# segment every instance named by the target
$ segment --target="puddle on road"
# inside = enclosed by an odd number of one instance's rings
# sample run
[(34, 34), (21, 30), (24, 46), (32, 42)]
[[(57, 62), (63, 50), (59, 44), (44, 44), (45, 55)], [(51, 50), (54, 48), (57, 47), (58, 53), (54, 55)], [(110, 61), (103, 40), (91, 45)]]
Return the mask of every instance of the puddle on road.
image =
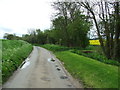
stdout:
[(58, 65), (55, 65), (55, 67), (58, 67)]
[(30, 65), (30, 62), (28, 58), (25, 60), (25, 62), (21, 68), (22, 69), (23, 69)]
[(48, 58), (48, 61), (51, 62), (55, 62), (55, 59), (51, 58)]
[(48, 58), (49, 63), (51, 60), (51, 58)]

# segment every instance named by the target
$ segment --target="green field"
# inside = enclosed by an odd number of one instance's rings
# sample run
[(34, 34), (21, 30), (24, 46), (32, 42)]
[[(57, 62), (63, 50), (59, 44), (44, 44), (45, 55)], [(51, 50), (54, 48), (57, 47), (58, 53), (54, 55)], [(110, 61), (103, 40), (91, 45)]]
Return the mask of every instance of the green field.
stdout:
[[(118, 66), (116, 66), (108, 64), (103, 63), (97, 60), (93, 59), (80, 55), (73, 53), (68, 50), (65, 49), (65, 51), (56, 51), (54, 50), (57, 50), (57, 47), (61, 48), (59, 47), (61, 46), (55, 46), (54, 48), (54, 45), (48, 45), (44, 47), (44, 44), (43, 47), (50, 50), (54, 52), (57, 57), (58, 58), (63, 62), (65, 67), (73, 76), (79, 80), (81, 80), (84, 85), (84, 87), (89, 88), (89, 87), (92, 88), (118, 88)], [(50, 47), (53, 46), (52, 48)]]
[(32, 45), (24, 41), (20, 40), (1, 40), (2, 42), (2, 49), (1, 47), (2, 51), (2, 78), (3, 84), (9, 77), (9, 76), (13, 75), (12, 74), (19, 66), (28, 55), (29, 55), (32, 50)]

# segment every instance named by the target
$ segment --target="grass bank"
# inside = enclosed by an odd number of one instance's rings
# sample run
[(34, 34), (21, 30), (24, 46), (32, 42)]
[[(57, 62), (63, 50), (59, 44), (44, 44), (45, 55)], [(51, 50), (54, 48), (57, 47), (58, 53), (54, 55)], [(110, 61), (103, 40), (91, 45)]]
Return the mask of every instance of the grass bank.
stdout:
[(116, 66), (114, 66), (102, 63), (93, 59), (88, 58), (83, 56), (72, 53), (68, 51), (65, 51), (61, 52), (57, 52), (55, 53), (58, 58), (63, 62), (64, 62), (64, 65), (67, 70), (75, 77), (83, 81), (83, 83), (87, 86), (85, 87), (101, 88), (118, 88), (118, 67)]
[(58, 45), (50, 44), (44, 44), (46, 45), (41, 45), (41, 47), (45, 48), (54, 52), (59, 51), (63, 51), (71, 49), (70, 48)]
[[(97, 60), (93, 59), (80, 55), (73, 53), (71, 51), (64, 49), (61, 51), (57, 51), (57, 49), (52, 50), (54, 49), (53, 48), (57, 48), (58, 46), (60, 49), (60, 46), (50, 45), (46, 45), (48, 46), (44, 47), (44, 45), (41, 47), (43, 47), (54, 52), (58, 59), (59, 58), (63, 63), (64, 61), (64, 65), (67, 70), (76, 78), (80, 80), (84, 83), (84, 86), (88, 88), (88, 87), (95, 88), (118, 88), (118, 66), (110, 65), (111, 64), (106, 64)], [(51, 46), (52, 48), (50, 48)]]
[(28, 56), (32, 50), (32, 45), (24, 41), (20, 40), (2, 40), (2, 49), (1, 47), (2, 51), (2, 78), (3, 84), (9, 77), (9, 76), (13, 75), (12, 74), (19, 66), (23, 61)]
[(109, 59), (106, 59), (108, 58), (104, 56), (106, 55), (101, 54), (96, 50), (78, 50), (74, 49), (69, 51), (73, 52), (71, 53), (75, 53), (79, 55), (80, 55), (94, 59), (104, 63), (107, 64), (118, 66), (120, 66), (120, 63), (117, 61)]

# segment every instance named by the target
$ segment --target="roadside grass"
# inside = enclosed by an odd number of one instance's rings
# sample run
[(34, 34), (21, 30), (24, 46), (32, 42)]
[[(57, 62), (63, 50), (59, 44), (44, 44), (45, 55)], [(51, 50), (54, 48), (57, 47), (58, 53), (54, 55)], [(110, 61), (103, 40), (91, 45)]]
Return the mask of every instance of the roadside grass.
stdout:
[(120, 66), (120, 63), (119, 62), (114, 60), (108, 59), (102, 54), (101, 55), (98, 51), (97, 53), (97, 50), (79, 50), (73, 49), (69, 51), (73, 52), (71, 53), (75, 53), (79, 55), (83, 55), (83, 56), (91, 58), (97, 60), (106, 64), (115, 65), (116, 66)]
[(40, 45), (36, 44), (34, 45), (39, 46), (45, 48), (54, 52), (63, 51), (75, 49), (78, 50), (82, 50), (84, 48), (76, 47), (67, 47), (53, 44), (48, 44)]
[(46, 44), (44, 45), (39, 45), (44, 48), (45, 48), (54, 52), (57, 51), (62, 51), (69, 50), (71, 48), (58, 45), (50, 44)]
[(61, 52), (56, 52), (55, 54), (57, 57), (58, 58), (63, 62), (64, 62), (64, 65), (67, 70), (76, 78), (77, 78), (83, 82), (85, 86), (85, 87), (89, 88), (87, 87), (98, 88), (118, 88), (118, 67), (116, 66), (114, 66), (102, 63), (93, 59), (79, 55), (72, 53), (68, 51), (65, 51)]
[(106, 64), (115, 65), (116, 66), (120, 66), (120, 63), (118, 61), (107, 59), (104, 54), (103, 54), (100, 46), (89, 46), (84, 49), (83, 48), (75, 47), (69, 48), (71, 47), (66, 47), (58, 45), (50, 44), (47, 44), (43, 45), (39, 45), (44, 48), (45, 48), (54, 52), (63, 51), (69, 50), (70, 51), (73, 53), (75, 53), (79, 55), (83, 55), (83, 56), (91, 58), (97, 60)]
[(2, 40), (2, 83), (4, 83), (12, 74), (19, 66), (28, 55), (29, 55), (32, 50), (32, 45), (24, 41), (20, 40)]
[[(58, 58), (63, 62), (65, 67), (71, 74), (72, 75), (76, 78), (82, 81), (84, 85), (85, 88), (118, 88), (119, 85), (118, 81), (118, 77), (120, 78), (119, 74), (118, 73), (118, 66), (110, 65), (110, 63), (101, 62), (101, 61), (87, 57), (83, 56), (78, 53), (76, 53), (70, 52), (74, 50), (81, 51), (81, 50), (79, 47), (78, 49), (74, 48), (69, 48), (60, 50), (61, 48), (62, 47), (58, 45), (54, 45), (46, 44), (48, 45), (44, 44), (46, 45), (41, 45), (42, 47), (47, 49), (53, 51), (54, 53), (57, 57)], [(88, 47), (84, 50), (82, 51), (87, 51), (85, 50), (92, 51), (96, 51), (94, 50), (99, 49), (99, 47), (90, 46)], [(100, 58), (103, 56), (99, 57)], [(62, 48), (64, 48), (63, 46)], [(103, 57), (102, 59), (104, 59)]]

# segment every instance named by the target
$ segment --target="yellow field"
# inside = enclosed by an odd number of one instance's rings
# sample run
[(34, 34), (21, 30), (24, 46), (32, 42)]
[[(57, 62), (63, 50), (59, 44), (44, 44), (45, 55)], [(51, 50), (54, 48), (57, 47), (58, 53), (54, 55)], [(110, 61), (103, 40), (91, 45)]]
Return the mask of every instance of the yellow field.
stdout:
[(89, 40), (90, 45), (100, 45), (100, 44), (99, 40)]

